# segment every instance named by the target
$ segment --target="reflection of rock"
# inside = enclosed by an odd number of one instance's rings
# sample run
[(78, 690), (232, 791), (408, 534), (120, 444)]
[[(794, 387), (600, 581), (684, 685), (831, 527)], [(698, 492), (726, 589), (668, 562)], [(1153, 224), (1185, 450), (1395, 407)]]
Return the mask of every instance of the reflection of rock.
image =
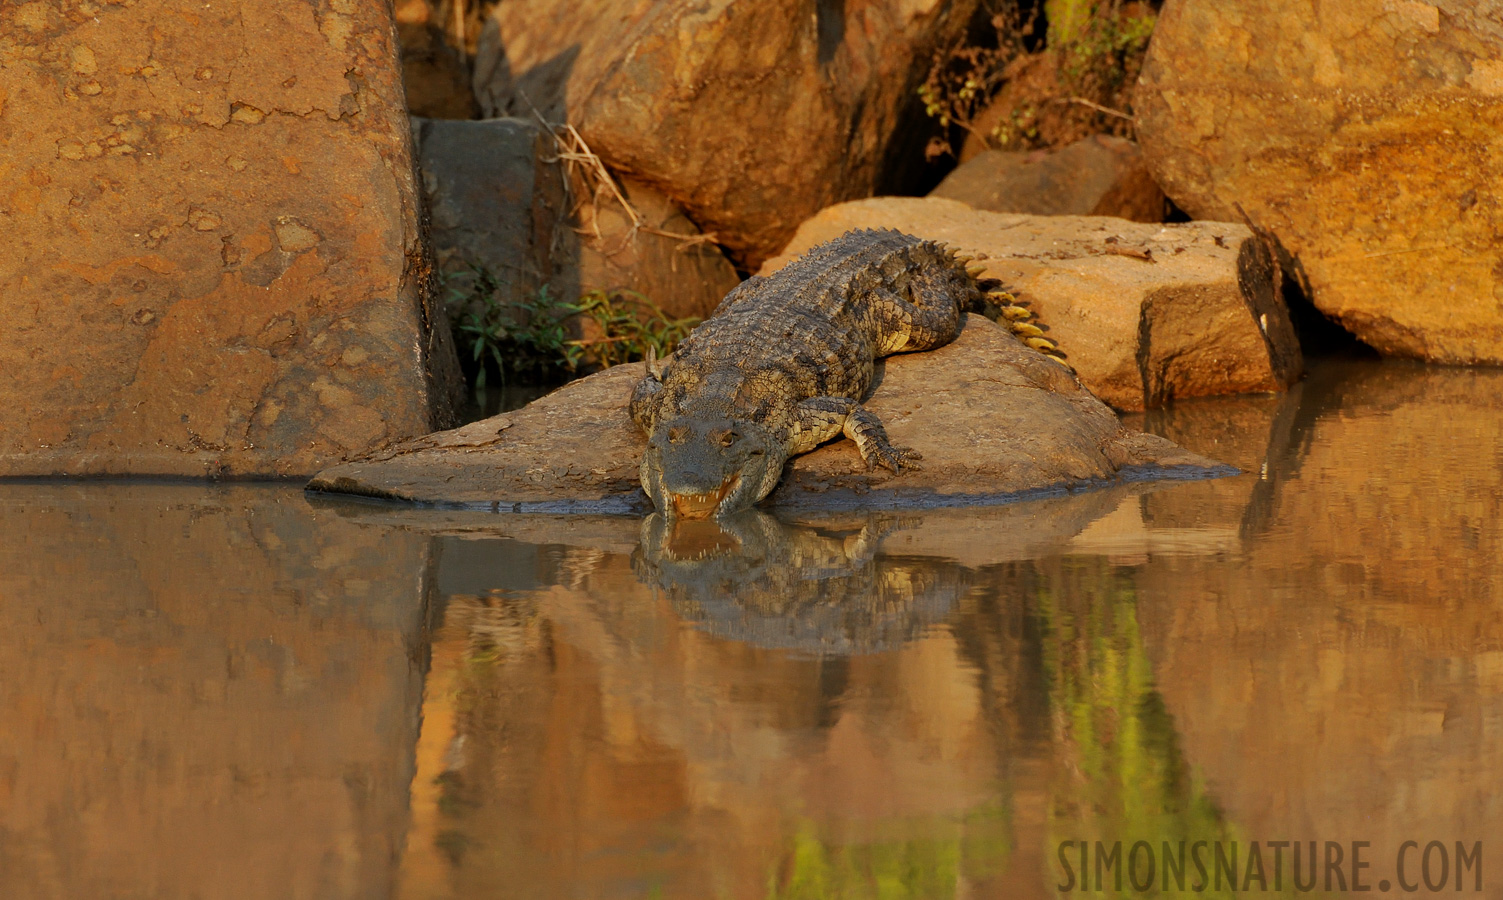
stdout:
[[(1326, 364), (1313, 370), (1293, 408), (1279, 412), (1265, 475), (1254, 480), (1253, 500), (1221, 509), (1222, 521), (1242, 522), (1243, 540), (1234, 566), (1213, 557), (1174, 557), (1138, 570), (1138, 614), (1158, 682), (1190, 758), (1226, 811), (1250, 835), (1359, 835), (1387, 853), (1418, 834), (1445, 840), (1498, 833), (1503, 814), (1491, 799), (1503, 761), (1497, 723), (1503, 720), (1503, 569), (1503, 470), (1496, 461), (1503, 437), (1503, 373), (1493, 370), (1447, 370), (1394, 364)], [(1186, 524), (1217, 515), (1204, 502), (1198, 510), (1162, 494), (1146, 501), (1157, 522)]]
[(355, 520), (445, 531), (437, 583), (452, 588), (426, 693), (411, 837), (404, 860), (404, 896), (568, 896), (629, 895), (645, 882), (666, 898), (773, 896), (817, 871), (832, 895), (866, 896), (875, 870), (912, 896), (1053, 897), (1057, 811), (1082, 812), (1089, 824), (1126, 828), (1117, 801), (1127, 786), (1152, 785), (1153, 837), (1183, 838), (1199, 820), (1179, 813), (1189, 792), (1170, 723), (1156, 705), (1135, 624), (1129, 574), (1072, 549), (1070, 541), (1094, 520), (1152, 486), (1127, 485), (1002, 507), (934, 510), (890, 520), (864, 513), (801, 514), (795, 527), (757, 515), (728, 529), (669, 535), (647, 522), (628, 566), (640, 523), (627, 519), (520, 516), (341, 504)]
[(194, 897), (209, 900), (386, 896), (405, 829), (422, 675), (412, 659), (421, 655), (428, 538), (394, 529), (355, 524), (309, 508), (287, 488), (204, 488), (156, 485), (0, 486), (0, 720), (0, 898)]
[(820, 655), (874, 652), (913, 639), (947, 614), (968, 584), (960, 567), (913, 559), (876, 556), (877, 543), (889, 527), (872, 515), (855, 530), (834, 533), (787, 525), (754, 509), (724, 522), (679, 522), (675, 527), (656, 514), (643, 521), (641, 550), (632, 559), (639, 578), (668, 593), (677, 614), (715, 634), (763, 647), (780, 647)]
[(1448, 362), (1503, 362), (1503, 260), (1496, 186), (1503, 177), (1503, 156), (1491, 149), (1503, 122), (1503, 31), (1496, 1), (1458, 0), (1248, 0), (1233, 7), (1219, 0), (1184, 0), (1166, 4), (1153, 36), (1136, 95), (1137, 133), (1150, 167), (1172, 199), (1196, 218), (1232, 218), (1239, 202), (1260, 226), (1273, 231), (1298, 261), (1317, 307), (1382, 352)]
[[(957, 340), (934, 351), (893, 356), (880, 364), (879, 385), (866, 406), (880, 417), (894, 443), (921, 451), (924, 469), (899, 475), (865, 469), (851, 441), (838, 441), (792, 460), (769, 504), (789, 508), (896, 508), (995, 502), (1082, 486), (1100, 486), (1123, 478), (1196, 477), (1224, 474), (1229, 470), (1161, 439), (1123, 429), (1115, 415), (1058, 365), (1022, 345), (1012, 335), (986, 319), (972, 316)], [(315, 490), (523, 512), (574, 511), (626, 511), (646, 507), (638, 480), (638, 458), (646, 442), (625, 413), (629, 392), (645, 371), (639, 363), (619, 366), (570, 384), (523, 409), (397, 446), (372, 458), (327, 469), (309, 484)]]
[(1191, 396), (1284, 390), (1303, 370), (1301, 352), (1285, 306), (1271, 284), (1273, 269), (1266, 249), (1245, 226), (1209, 221), (1167, 225), (1136, 223), (1105, 217), (1034, 216), (985, 212), (942, 197), (914, 198), (888, 197), (839, 204), (804, 222), (781, 256), (768, 261), (760, 274), (767, 275), (815, 245), (855, 228), (889, 228), (944, 242), (971, 256), (1033, 309), (1090, 390), (1117, 409), (1136, 410)]
[[(403, 857), (403, 896), (476, 897), (635, 896), (648, 883), (663, 898), (761, 897), (811, 873), (800, 868), (851, 856), (886, 874), (910, 896), (1003, 896), (1050, 896), (1018, 886), (1045, 882), (1045, 808), (1040, 749), (1019, 737), (1046, 731), (1025, 697), (1014, 709), (1012, 672), (1026, 666), (1021, 603), (974, 600), (953, 634), (941, 624), (877, 654), (819, 656), (749, 644), (682, 625), (669, 598), (637, 580), (624, 555), (597, 553), (559, 528), (556, 543), (537, 547), (538, 567), (558, 561), (562, 569), (533, 591), (499, 590), (450, 598), (425, 698), (409, 852)], [(842, 555), (825, 536), (807, 546), (815, 557)], [(872, 876), (864, 867), (853, 884), (864, 889)], [(981, 679), (972, 650), (987, 652)]]

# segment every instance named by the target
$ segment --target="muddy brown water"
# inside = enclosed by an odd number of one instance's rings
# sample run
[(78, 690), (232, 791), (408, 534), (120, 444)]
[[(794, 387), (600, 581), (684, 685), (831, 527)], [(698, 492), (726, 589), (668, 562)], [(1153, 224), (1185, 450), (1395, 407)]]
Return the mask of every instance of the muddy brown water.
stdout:
[[(1274, 895), (1274, 841), (1340, 843), (1349, 880), (1351, 843), (1364, 840), (1362, 885), (1404, 877), (1422, 887), (1421, 852), (1434, 840), (1449, 858), (1447, 894), (1463, 872), (1468, 897), (1478, 868), (1462, 858), (1482, 842), (1482, 896), (1503, 895), (1503, 642), (1503, 372), (1328, 362), (1289, 395), (1187, 403), (1138, 424), (1248, 470), (1238, 478), (1082, 493), (992, 509), (783, 521), (755, 518), (740, 534), (664, 537), (629, 519), (514, 517), (324, 502), (285, 487), (83, 483), (0, 484), (0, 898), (1029, 898), (1078, 894), (1101, 849), (1147, 842), (1162, 878), (1164, 842), (1239, 849), (1238, 887), (1259, 887), (1247, 870), (1254, 840)], [(1289, 851), (1281, 850), (1284, 893), (1293, 892)]]

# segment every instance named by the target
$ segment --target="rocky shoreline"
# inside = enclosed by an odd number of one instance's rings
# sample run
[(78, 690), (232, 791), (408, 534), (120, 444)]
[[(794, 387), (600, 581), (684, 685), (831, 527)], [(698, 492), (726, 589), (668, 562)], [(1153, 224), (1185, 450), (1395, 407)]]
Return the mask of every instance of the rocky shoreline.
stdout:
[[(0, 477), (111, 475), (290, 478), (357, 461), (458, 423), (462, 361), (472, 378), (503, 351), (495, 333), (527, 326), (528, 310), (571, 309), (582, 294), (642, 300), (622, 317), (651, 314), (684, 329), (741, 280), (849, 227), (893, 227), (968, 250), (1036, 314), (1090, 390), (1120, 412), (1158, 408), (1188, 397), (1287, 390), (1320, 342), (1295, 327), (1306, 320), (1384, 354), (1447, 363), (1503, 362), (1497, 154), (1483, 153), (1503, 114), (1503, 26), (1464, 2), (1339, 3), (1311, 16), (1291, 0), (1261, 0), (1241, 12), (1204, 0), (1129, 5), (1089, 24), (1138, 55), (1085, 60), (1131, 85), (1091, 94), (1056, 57), (1085, 38), (1053, 27), (1043, 49), (1028, 49), (976, 0), (876, 1), (859, 9), (771, 0), (693, 6), (566, 0), (456, 6), (401, 0), (393, 12), (319, 13), (253, 0), (193, 27), (176, 25), (163, 0), (111, 7), (108, 29), (80, 11), (27, 4), (9, 13), (0, 64), (0, 138), (9, 149), (13, 251), (0, 264), (0, 355), (14, 372), (0, 426)], [(577, 316), (547, 338), (580, 371), (614, 358), (569, 348), (622, 339)], [(1001, 45), (966, 43), (991, 27)], [(233, 53), (203, 34), (235, 35)]]

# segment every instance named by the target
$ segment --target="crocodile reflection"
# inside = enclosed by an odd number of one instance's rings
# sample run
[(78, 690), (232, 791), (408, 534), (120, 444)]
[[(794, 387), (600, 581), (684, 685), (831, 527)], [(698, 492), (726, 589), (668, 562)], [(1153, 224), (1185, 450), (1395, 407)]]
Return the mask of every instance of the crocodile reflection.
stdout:
[(633, 554), (633, 568), (639, 580), (664, 591), (679, 616), (712, 634), (761, 647), (778, 648), (819, 655), (845, 655), (880, 651), (919, 637), (929, 627), (943, 620), (970, 585), (967, 570), (958, 565), (930, 558), (918, 559), (877, 553), (881, 538), (918, 522), (876, 514), (821, 528), (786, 524), (767, 514), (752, 509), (720, 520), (672, 522), (655, 513), (643, 522), (639, 549)]

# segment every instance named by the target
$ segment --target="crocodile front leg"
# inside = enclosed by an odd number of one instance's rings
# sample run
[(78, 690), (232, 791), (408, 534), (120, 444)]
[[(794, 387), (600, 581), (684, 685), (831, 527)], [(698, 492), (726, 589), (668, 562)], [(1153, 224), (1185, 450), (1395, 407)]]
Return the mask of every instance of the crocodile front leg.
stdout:
[(922, 456), (912, 449), (895, 447), (891, 444), (879, 419), (872, 413), (850, 398), (826, 396), (801, 401), (794, 409), (788, 444), (790, 456), (810, 451), (819, 445), (842, 434), (853, 440), (869, 469), (880, 465), (896, 473), (920, 468), (915, 464)]
[(664, 385), (656, 374), (650, 371), (634, 388), (629, 405), (629, 412), (633, 421), (644, 434), (650, 435), (663, 397)]

